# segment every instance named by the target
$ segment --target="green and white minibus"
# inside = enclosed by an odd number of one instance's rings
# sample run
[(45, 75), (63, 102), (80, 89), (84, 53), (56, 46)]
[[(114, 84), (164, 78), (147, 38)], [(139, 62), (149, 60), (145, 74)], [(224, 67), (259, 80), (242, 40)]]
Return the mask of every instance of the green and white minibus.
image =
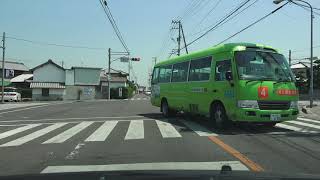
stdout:
[(156, 64), (153, 70), (151, 93), (151, 103), (155, 106), (159, 106), (163, 115), (167, 117), (174, 114), (179, 111), (207, 116), (215, 123), (217, 127), (223, 127), (231, 121), (240, 122), (253, 122), (273, 126), (279, 122), (296, 119), (298, 114), (298, 91), (295, 85), (295, 78), (284, 56), (275, 49), (271, 47), (258, 44), (248, 43), (231, 43), (217, 46), (189, 54), (176, 57)]

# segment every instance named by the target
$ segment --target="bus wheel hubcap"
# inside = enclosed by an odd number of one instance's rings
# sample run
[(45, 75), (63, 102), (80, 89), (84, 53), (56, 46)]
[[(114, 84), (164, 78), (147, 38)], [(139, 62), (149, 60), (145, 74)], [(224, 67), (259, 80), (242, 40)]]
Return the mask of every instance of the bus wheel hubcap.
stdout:
[(220, 123), (222, 120), (222, 113), (220, 109), (218, 108), (215, 113), (215, 118), (216, 122)]
[(164, 115), (166, 115), (168, 113), (168, 109), (166, 103), (163, 103), (162, 110)]

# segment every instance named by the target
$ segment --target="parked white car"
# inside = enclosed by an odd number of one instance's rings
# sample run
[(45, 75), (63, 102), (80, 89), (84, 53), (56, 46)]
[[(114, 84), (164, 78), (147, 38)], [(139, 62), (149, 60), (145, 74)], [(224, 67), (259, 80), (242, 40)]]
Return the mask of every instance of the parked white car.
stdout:
[[(4, 101), (6, 101), (13, 102), (11, 101), (20, 102), (22, 100), (21, 97), (21, 95), (18, 91), (17, 93), (17, 89), (12, 87), (6, 87), (4, 91)], [(2, 94), (0, 91), (0, 100), (2, 100)]]

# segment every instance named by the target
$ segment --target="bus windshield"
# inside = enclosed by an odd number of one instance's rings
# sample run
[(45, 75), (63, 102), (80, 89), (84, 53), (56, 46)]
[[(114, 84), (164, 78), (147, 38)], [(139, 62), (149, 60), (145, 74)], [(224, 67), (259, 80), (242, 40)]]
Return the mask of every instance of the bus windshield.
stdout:
[(272, 52), (262, 51), (240, 51), (235, 53), (235, 58), (239, 79), (246, 80), (259, 80), (280, 81), (294, 81), (294, 77), (284, 56), (280, 54)]

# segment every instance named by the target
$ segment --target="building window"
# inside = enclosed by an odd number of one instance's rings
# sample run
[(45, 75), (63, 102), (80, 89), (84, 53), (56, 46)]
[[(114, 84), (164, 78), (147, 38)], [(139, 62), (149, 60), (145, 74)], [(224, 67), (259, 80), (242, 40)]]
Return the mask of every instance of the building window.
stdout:
[(47, 88), (42, 88), (42, 96), (47, 96), (45, 97), (49, 96), (49, 89)]

